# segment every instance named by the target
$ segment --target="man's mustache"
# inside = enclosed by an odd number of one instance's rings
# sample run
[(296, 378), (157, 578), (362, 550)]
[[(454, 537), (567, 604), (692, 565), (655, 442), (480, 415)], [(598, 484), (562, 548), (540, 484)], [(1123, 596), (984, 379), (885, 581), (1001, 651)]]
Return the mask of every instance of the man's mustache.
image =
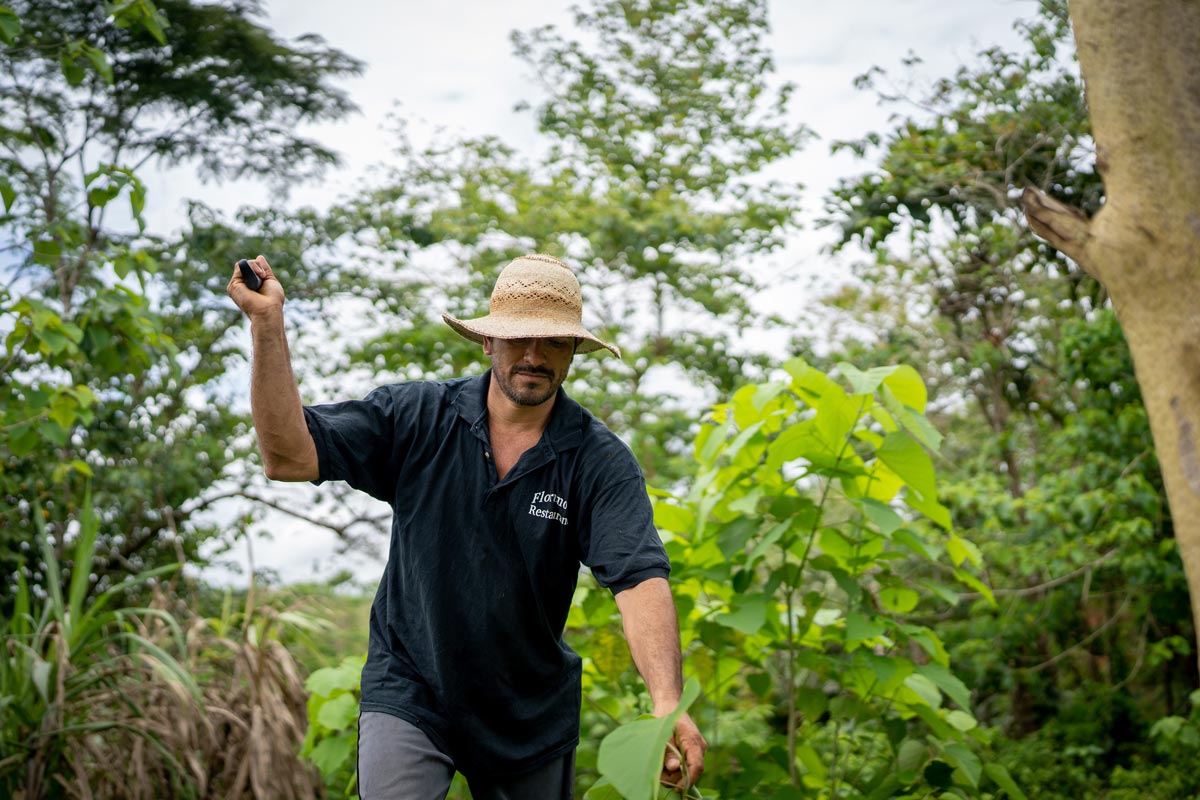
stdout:
[(524, 374), (546, 376), (544, 377), (553, 378), (553, 372), (550, 370), (545, 368), (531, 367), (514, 367), (512, 371), (515, 374)]

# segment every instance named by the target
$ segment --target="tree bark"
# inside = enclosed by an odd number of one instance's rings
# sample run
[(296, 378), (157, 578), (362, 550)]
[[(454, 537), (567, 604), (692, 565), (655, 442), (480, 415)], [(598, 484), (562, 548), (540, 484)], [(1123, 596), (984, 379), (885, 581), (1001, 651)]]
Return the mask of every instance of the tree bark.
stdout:
[(1036, 190), (1026, 189), (1023, 197), (1026, 217), (1035, 231), (1105, 285), (1130, 346), (1164, 480), (1189, 589), (1194, 622), (1200, 623), (1200, 278), (1200, 2), (1193, 0), (1071, 0), (1069, 7), (1097, 152), (1097, 166), (1104, 180), (1106, 203), (1092, 219)]

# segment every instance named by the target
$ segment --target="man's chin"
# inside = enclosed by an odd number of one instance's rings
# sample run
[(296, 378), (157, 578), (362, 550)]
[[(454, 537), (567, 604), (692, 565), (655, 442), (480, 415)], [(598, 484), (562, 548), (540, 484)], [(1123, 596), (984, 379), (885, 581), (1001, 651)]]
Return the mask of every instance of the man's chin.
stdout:
[(515, 385), (502, 383), (501, 388), (506, 397), (511, 401), (519, 406), (532, 407), (541, 405), (554, 396), (557, 390), (557, 386), (547, 389), (518, 389)]

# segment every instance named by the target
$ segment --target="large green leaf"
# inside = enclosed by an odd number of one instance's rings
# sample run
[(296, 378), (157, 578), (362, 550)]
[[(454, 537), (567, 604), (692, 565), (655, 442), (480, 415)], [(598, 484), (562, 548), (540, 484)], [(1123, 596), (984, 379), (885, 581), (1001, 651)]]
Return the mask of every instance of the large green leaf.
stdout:
[(916, 491), (921, 499), (936, 499), (936, 484), (934, 467), (931, 458), (921, 445), (909, 435), (901, 430), (888, 435), (877, 452), (878, 457), (908, 485), (910, 491)]
[(681, 701), (674, 711), (660, 718), (638, 720), (619, 727), (603, 739), (599, 747), (598, 770), (626, 800), (653, 800), (657, 795), (666, 744), (673, 734), (676, 721), (696, 699), (700, 691), (699, 683), (694, 679), (689, 679), (683, 690)]

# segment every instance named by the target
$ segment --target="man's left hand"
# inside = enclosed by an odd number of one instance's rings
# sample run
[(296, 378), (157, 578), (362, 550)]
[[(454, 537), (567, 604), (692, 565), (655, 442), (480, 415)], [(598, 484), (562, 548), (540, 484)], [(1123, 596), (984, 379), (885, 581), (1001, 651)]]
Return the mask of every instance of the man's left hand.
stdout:
[(706, 741), (689, 715), (685, 712), (676, 721), (674, 734), (667, 747), (664, 759), (664, 764), (660, 779), (663, 784), (674, 788), (681, 793), (685, 792), (697, 782), (704, 770), (704, 756), (708, 746)]

